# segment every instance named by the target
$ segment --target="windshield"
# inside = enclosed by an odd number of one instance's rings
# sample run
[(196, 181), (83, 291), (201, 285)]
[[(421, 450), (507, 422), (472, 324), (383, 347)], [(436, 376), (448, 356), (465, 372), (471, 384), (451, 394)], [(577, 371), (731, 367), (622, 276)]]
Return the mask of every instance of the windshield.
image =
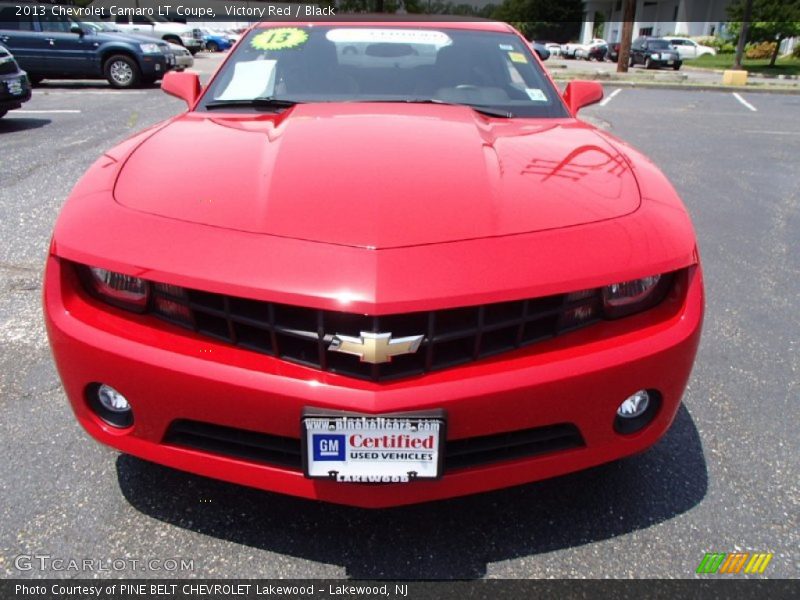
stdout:
[(654, 49), (671, 49), (670, 41), (665, 40), (650, 40), (648, 43), (648, 47)]
[(84, 30), (96, 32), (119, 32), (120, 30), (110, 24), (97, 22), (85, 22), (85, 21), (80, 23)]
[(250, 31), (210, 86), (199, 108), (207, 109), (230, 104), (234, 110), (255, 110), (257, 102), (248, 105), (248, 100), (275, 101), (273, 108), (285, 100), (284, 107), (297, 102), (431, 102), (468, 105), (496, 111), (505, 116), (538, 117), (569, 117), (555, 89), (525, 43), (514, 34), (471, 30), (378, 26), (307, 26), (260, 28)]

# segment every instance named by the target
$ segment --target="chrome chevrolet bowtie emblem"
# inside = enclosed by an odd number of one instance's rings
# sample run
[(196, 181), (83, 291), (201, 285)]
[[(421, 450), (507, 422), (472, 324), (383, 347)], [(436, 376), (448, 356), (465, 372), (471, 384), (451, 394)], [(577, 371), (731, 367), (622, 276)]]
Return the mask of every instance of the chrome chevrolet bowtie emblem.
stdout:
[(371, 333), (362, 331), (359, 337), (354, 337), (336, 334), (328, 348), (332, 351), (355, 355), (363, 362), (375, 364), (391, 362), (393, 356), (412, 354), (418, 350), (424, 337), (423, 335), (411, 336), (392, 339), (392, 333)]

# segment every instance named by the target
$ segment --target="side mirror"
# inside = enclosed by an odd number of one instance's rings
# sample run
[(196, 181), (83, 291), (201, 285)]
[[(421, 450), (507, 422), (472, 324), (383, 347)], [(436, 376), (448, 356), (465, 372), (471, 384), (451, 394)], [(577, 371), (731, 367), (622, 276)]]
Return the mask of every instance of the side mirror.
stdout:
[(549, 49), (548, 49), (543, 45), (538, 43), (534, 43), (533, 48), (536, 53), (539, 57), (541, 61), (545, 61), (549, 58), (551, 54)]
[(76, 24), (72, 24), (70, 28), (70, 32), (74, 34), (76, 34), (80, 36), (84, 36), (86, 32), (78, 25)]
[(192, 71), (181, 71), (183, 72), (170, 71), (165, 74), (162, 80), (161, 89), (168, 94), (184, 100), (187, 104), (189, 108), (193, 107), (201, 92), (201, 87), (198, 74)]
[(563, 95), (564, 100), (573, 116), (577, 114), (578, 110), (583, 107), (599, 102), (603, 97), (604, 93), (601, 85), (595, 81), (577, 80), (573, 80), (567, 85)]

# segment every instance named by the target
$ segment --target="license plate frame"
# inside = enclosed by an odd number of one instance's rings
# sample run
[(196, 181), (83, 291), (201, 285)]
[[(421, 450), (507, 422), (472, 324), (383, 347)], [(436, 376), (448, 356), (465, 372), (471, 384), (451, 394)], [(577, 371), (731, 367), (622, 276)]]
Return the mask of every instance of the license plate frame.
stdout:
[[(408, 413), (372, 414), (324, 410), (305, 410), (301, 418), (302, 460), (304, 476), (309, 479), (334, 481), (340, 483), (360, 483), (399, 484), (440, 479), (443, 475), (446, 434), (446, 417), (443, 411), (425, 411)], [(362, 446), (354, 449), (351, 439), (354, 435), (361, 436), (358, 442), (388, 444), (384, 447)]]

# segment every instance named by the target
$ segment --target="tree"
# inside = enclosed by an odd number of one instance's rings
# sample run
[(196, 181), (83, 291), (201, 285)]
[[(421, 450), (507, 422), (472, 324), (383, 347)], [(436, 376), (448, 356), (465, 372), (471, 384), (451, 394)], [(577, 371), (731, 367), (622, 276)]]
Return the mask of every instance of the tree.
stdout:
[(583, 0), (505, 0), (502, 4), (495, 9), (491, 16), (495, 19), (508, 22), (515, 26), (527, 39), (551, 40), (557, 42), (566, 42), (577, 38), (583, 18)]
[[(775, 42), (775, 48), (770, 60), (770, 66), (774, 66), (778, 55), (781, 42), (785, 39), (800, 36), (800, 0), (738, 0), (728, 7), (728, 14), (732, 22), (728, 25), (731, 33), (740, 37), (740, 44), (742, 53), (745, 42)], [(736, 64), (741, 67), (740, 47), (737, 47), (737, 59)], [(748, 3), (752, 3), (751, 15), (747, 14)]]
[(617, 63), (617, 72), (624, 73), (628, 71), (630, 53), (633, 31), (633, 23), (635, 18), (636, 0), (625, 0), (623, 18), (623, 24)]

